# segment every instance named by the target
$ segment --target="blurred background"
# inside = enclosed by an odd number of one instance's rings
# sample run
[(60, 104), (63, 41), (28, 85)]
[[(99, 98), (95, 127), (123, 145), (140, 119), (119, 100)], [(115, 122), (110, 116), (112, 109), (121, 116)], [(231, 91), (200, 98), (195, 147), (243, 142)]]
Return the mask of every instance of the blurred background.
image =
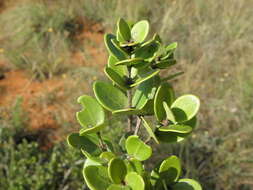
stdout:
[[(98, 79), (106, 80), (102, 70), (107, 61), (107, 54), (103, 41), (103, 33), (115, 31), (115, 23), (119, 17), (135, 21), (146, 18), (151, 24), (152, 32), (158, 32), (166, 43), (179, 42), (179, 47), (176, 53), (178, 64), (177, 68), (186, 72), (172, 82), (178, 94), (189, 93), (198, 95), (201, 99), (201, 106), (199, 126), (193, 135), (183, 143), (157, 148), (151, 166), (160, 158), (173, 154), (179, 155), (183, 159), (184, 175), (193, 178), (198, 179), (206, 190), (253, 190), (253, 184), (253, 25), (253, 0), (137, 0), (0, 0), (0, 189), (17, 190), (87, 190), (81, 172), (84, 157), (80, 153), (69, 148), (65, 141), (67, 134), (80, 128), (75, 119), (75, 112), (81, 109), (76, 101), (77, 97), (84, 94), (92, 94), (91, 84)], [(104, 132), (107, 136), (119, 139), (125, 124), (125, 119), (114, 118), (111, 122), (111, 126)]]

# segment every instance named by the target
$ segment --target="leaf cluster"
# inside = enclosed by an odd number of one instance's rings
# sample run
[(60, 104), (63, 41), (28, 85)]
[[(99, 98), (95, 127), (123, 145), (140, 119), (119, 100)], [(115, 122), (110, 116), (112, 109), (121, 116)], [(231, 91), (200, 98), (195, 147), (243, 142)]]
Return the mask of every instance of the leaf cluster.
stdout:
[[(176, 64), (174, 53), (177, 47), (177, 43), (173, 43), (165, 46), (158, 34), (154, 34), (148, 41), (149, 25), (148, 21), (144, 20), (134, 23), (128, 22), (123, 19), (119, 19), (117, 23), (117, 29), (116, 34), (106, 34), (104, 38), (106, 47), (109, 53), (108, 62), (104, 70), (106, 75), (112, 83), (100, 81), (94, 82), (93, 87), (95, 98), (85, 95), (79, 97), (78, 102), (83, 106), (83, 110), (77, 113), (77, 119), (82, 127), (79, 133), (74, 133), (68, 136), (68, 143), (73, 147), (81, 150), (87, 158), (83, 170), (83, 175), (88, 187), (92, 190), (164, 190), (172, 189), (175, 190), (201, 190), (201, 186), (197, 181), (190, 179), (180, 179), (182, 169), (179, 158), (175, 156), (170, 156), (162, 161), (149, 173), (145, 168), (144, 161), (148, 160), (154, 152), (149, 142), (153, 141), (158, 144), (163, 143), (173, 143), (182, 141), (191, 134), (197, 123), (197, 113), (199, 109), (200, 101), (195, 95), (187, 94), (176, 98), (172, 85), (168, 80), (178, 75), (176, 73), (164, 78), (159, 75), (161, 70), (167, 69)], [(113, 146), (109, 139), (102, 137), (101, 131), (108, 126), (105, 110), (115, 115), (128, 116), (128, 128), (118, 144), (121, 146), (122, 152), (115, 151)], [(145, 127), (149, 139), (143, 140), (143, 136), (139, 134), (139, 128)], [(154, 116), (155, 123), (151, 125), (146, 118)]]

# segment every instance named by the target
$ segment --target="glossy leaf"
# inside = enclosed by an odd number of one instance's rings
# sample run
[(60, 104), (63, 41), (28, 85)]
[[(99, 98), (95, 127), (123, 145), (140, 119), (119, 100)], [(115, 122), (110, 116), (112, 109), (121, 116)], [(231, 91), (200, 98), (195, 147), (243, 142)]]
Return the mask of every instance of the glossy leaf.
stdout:
[(178, 76), (182, 75), (183, 74), (185, 73), (181, 71), (176, 73), (175, 73), (166, 77), (162, 79), (162, 81), (166, 81), (171, 80), (177, 77)]
[(200, 106), (200, 102), (198, 98), (196, 96), (192, 95), (183, 95), (175, 100), (171, 106), (171, 109), (174, 114), (175, 118), (177, 122), (183, 122), (191, 119), (196, 115), (198, 111)]
[(110, 54), (111, 55), (115, 57), (119, 60), (122, 60), (127, 58), (127, 54), (117, 46), (116, 46), (114, 42), (113, 44), (113, 40), (116, 40), (116, 37), (114, 35), (110, 34), (106, 34), (104, 38), (105, 43), (106, 47)]
[(109, 161), (117, 156), (113, 153), (111, 152), (102, 152), (99, 157), (107, 161)]
[(191, 132), (192, 131), (192, 127), (185, 125), (181, 125), (175, 124), (177, 125), (173, 125), (163, 126), (158, 129), (158, 130), (162, 132), (173, 132), (182, 134), (186, 134)]
[(129, 26), (124, 19), (120, 18), (118, 21), (117, 25), (120, 36), (125, 40), (123, 41), (129, 41), (131, 38), (131, 32)]
[(167, 52), (172, 51), (173, 51), (177, 48), (178, 44), (179, 43), (176, 42), (172, 43), (167, 46), (165, 47), (167, 48), (165, 48)]
[(106, 190), (110, 185), (110, 180), (107, 172), (107, 168), (103, 166), (88, 166), (83, 169), (83, 174), (85, 181), (87, 185), (90, 189), (91, 190), (102, 190), (102, 189)]
[(161, 69), (165, 69), (176, 64), (176, 60), (172, 59), (169, 59), (165, 60), (157, 61), (155, 65), (153, 65), (157, 68)]
[(110, 80), (119, 87), (124, 90), (127, 90), (128, 88), (128, 86), (126, 80), (115, 71), (109, 67), (106, 67), (104, 70), (105, 73)]
[(156, 136), (153, 131), (153, 130), (148, 123), (144, 118), (145, 117), (141, 117), (142, 121), (143, 121), (143, 125), (150, 136), (152, 138), (153, 138), (156, 143), (159, 144), (159, 142)]
[(155, 53), (158, 51), (159, 47), (160, 44), (158, 42), (151, 40), (153, 41), (150, 41), (144, 44), (139, 48), (136, 49), (134, 53), (134, 56), (137, 58), (141, 58), (145, 60), (148, 60), (154, 57)]
[(77, 149), (82, 149), (88, 152), (93, 155), (98, 155), (100, 152), (99, 148), (92, 138), (89, 136), (81, 136), (77, 133), (72, 133), (67, 137), (67, 141), (70, 146)]
[(135, 172), (132, 172), (128, 173), (125, 179), (126, 184), (131, 187), (132, 190), (145, 190), (145, 184), (143, 178)]
[(119, 74), (121, 77), (127, 76), (127, 71), (128, 73), (126, 66), (116, 66), (117, 61), (118, 62), (117, 58), (114, 57), (110, 55), (108, 59), (108, 67), (109, 67)]
[(116, 66), (124, 65), (126, 66), (130, 66), (134, 67), (139, 68), (143, 67), (149, 63), (145, 62), (142, 58), (131, 58), (129, 59), (123, 60), (116, 63)]
[(114, 158), (112, 159), (111, 159), (108, 165), (108, 171), (109, 177), (112, 181), (113, 183), (118, 184), (122, 183), (127, 173), (127, 168), (123, 160), (119, 158)]
[(140, 110), (133, 108), (126, 108), (124, 109), (120, 109), (112, 112), (112, 114), (123, 115), (138, 115), (142, 112)]
[(150, 78), (150, 79), (145, 81), (138, 86), (133, 96), (132, 103), (133, 107), (138, 108), (136, 109), (141, 109), (145, 106), (148, 101), (148, 100), (153, 99), (158, 86), (160, 81), (160, 78), (155, 76), (155, 77)]
[(94, 83), (93, 88), (96, 98), (101, 105), (106, 109), (110, 111), (114, 111), (117, 110), (122, 109), (128, 106), (128, 100), (125, 94), (120, 90), (109, 83), (97, 81), (97, 82)]
[(104, 123), (105, 116), (103, 108), (100, 105), (95, 98), (85, 95), (82, 96), (78, 98), (78, 103), (79, 103), (85, 108), (79, 112), (77, 112), (76, 117), (77, 115), (77, 119), (82, 126), (87, 128), (88, 127), (92, 127), (96, 126), (101, 125)]
[(127, 166), (128, 173), (131, 172), (135, 172), (140, 175), (142, 175), (144, 171), (144, 168), (142, 163), (140, 163), (142, 162), (134, 158), (130, 158), (132, 159), (128, 160), (126, 164)]
[(174, 100), (175, 97), (173, 89), (168, 83), (163, 83), (158, 89), (155, 96), (154, 101), (154, 109), (155, 115), (158, 121), (161, 121), (166, 119), (166, 112), (163, 106), (163, 102), (166, 102), (168, 106), (170, 106)]
[(130, 87), (134, 87), (151, 78), (157, 75), (160, 71), (161, 70), (153, 70), (149, 71), (150, 72), (140, 74), (138, 79), (132, 84), (131, 83)]
[(109, 190), (133, 190), (128, 186), (126, 186), (117, 184), (113, 184), (111, 185), (106, 189)]
[(149, 32), (149, 25), (148, 21), (144, 20), (138, 22), (132, 27), (131, 32), (132, 39), (136, 42), (140, 43), (144, 41), (146, 38)]
[(158, 128), (155, 132), (155, 134), (157, 138), (160, 142), (168, 143), (172, 143), (179, 142), (183, 140), (192, 133), (182, 133), (170, 132), (160, 131)]
[(174, 123), (176, 123), (176, 120), (174, 115), (172, 111), (166, 102), (163, 102), (163, 106), (165, 110), (166, 114), (166, 118)]
[(129, 137), (128, 138), (126, 141), (126, 149), (128, 154), (132, 156), (138, 160), (143, 161), (148, 159), (152, 154), (152, 148), (144, 143), (144, 142), (140, 140), (138, 136), (134, 135), (133, 135)]
[(105, 123), (94, 127), (86, 128), (84, 128), (79, 131), (79, 135), (82, 136), (84, 136), (88, 134), (96, 133), (102, 130), (106, 127), (107, 124)]
[(196, 181), (192, 179), (180, 179), (172, 188), (172, 190), (202, 190), (202, 188), (200, 184)]
[(164, 180), (165, 180), (167, 185), (171, 184), (177, 181), (179, 178), (181, 174), (181, 164), (179, 158), (176, 156), (170, 156), (170, 157), (163, 161), (160, 166), (159, 171), (159, 176)]

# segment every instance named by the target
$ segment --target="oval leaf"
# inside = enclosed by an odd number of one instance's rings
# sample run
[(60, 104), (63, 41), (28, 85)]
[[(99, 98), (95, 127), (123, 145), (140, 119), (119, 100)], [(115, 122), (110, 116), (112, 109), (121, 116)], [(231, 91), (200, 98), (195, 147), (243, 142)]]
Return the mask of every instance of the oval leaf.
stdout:
[(119, 158), (114, 158), (112, 159), (111, 159), (108, 165), (108, 172), (109, 176), (113, 183), (118, 184), (122, 183), (127, 173), (127, 168), (124, 162), (124, 161)]
[(85, 95), (82, 96), (78, 98), (78, 103), (80, 103), (84, 108), (84, 109), (76, 114), (77, 119), (82, 126), (85, 127), (92, 127), (96, 126), (101, 125), (104, 123), (105, 116), (103, 108), (100, 105), (97, 101), (97, 100), (92, 97)]
[(110, 55), (108, 59), (108, 67), (109, 67), (119, 74), (121, 77), (127, 76), (127, 71), (128, 73), (126, 66), (116, 66), (117, 61), (118, 62), (117, 58), (114, 57)]
[(143, 161), (148, 159), (152, 154), (152, 148), (144, 143), (144, 142), (140, 140), (138, 136), (134, 135), (133, 135), (129, 137), (128, 138), (126, 141), (126, 149), (128, 154), (132, 156), (138, 160)]
[(106, 127), (106, 126), (105, 122), (104, 124), (99, 125), (95, 127), (88, 128), (84, 128), (79, 131), (79, 135), (82, 136), (84, 136), (88, 134), (96, 133), (102, 130)]
[(134, 87), (153, 77), (157, 75), (160, 71), (161, 70), (151, 70), (151, 71), (144, 73), (139, 74), (139, 78), (132, 84), (131, 83), (130, 87)]
[(105, 43), (106, 47), (110, 54), (111, 55), (115, 57), (119, 60), (123, 60), (127, 58), (127, 54), (117, 46), (116, 46), (114, 42), (113, 44), (113, 40), (116, 40), (116, 37), (114, 35), (110, 34), (106, 34), (104, 38)]
[(67, 137), (67, 141), (70, 146), (77, 149), (82, 149), (86, 151), (90, 154), (95, 156), (100, 154), (100, 152), (99, 148), (95, 142), (88, 136), (81, 136), (77, 133), (72, 133)]
[(198, 111), (200, 106), (200, 102), (198, 98), (196, 96), (192, 95), (183, 95), (175, 100), (171, 106), (171, 109), (174, 115), (177, 122), (182, 122), (187, 121), (191, 119), (196, 115)]
[(143, 42), (146, 38), (149, 32), (149, 25), (148, 21), (144, 20), (137, 22), (133, 27), (131, 30), (131, 34), (132, 38), (134, 41), (139, 43)]
[(125, 41), (129, 41), (131, 38), (131, 34), (129, 26), (124, 19), (120, 18), (118, 21), (117, 25), (118, 31), (120, 35), (124, 40)]
[(132, 59), (128, 59), (117, 62), (116, 65), (117, 66), (123, 65), (128, 66), (132, 66), (138, 68), (139, 68), (144, 66), (148, 63), (146, 62), (141, 58), (130, 58)]
[(131, 172), (135, 172), (140, 175), (142, 175), (144, 171), (144, 168), (142, 163), (140, 163), (142, 162), (134, 158), (131, 158), (131, 159), (127, 161), (126, 166), (127, 164), (127, 169), (128, 173)]
[(110, 80), (119, 87), (124, 90), (127, 90), (128, 88), (128, 86), (124, 78), (119, 75), (119, 74), (109, 67), (106, 67), (104, 70), (105, 73)]
[(144, 126), (151, 138), (153, 138), (156, 143), (159, 144), (159, 142), (157, 138), (152, 129), (148, 123), (144, 118), (145, 117), (141, 117), (141, 118), (143, 122), (143, 124)]
[(192, 129), (192, 127), (185, 125), (171, 125), (167, 126), (163, 126), (158, 129), (159, 131), (166, 132), (171, 132), (180, 133), (184, 134), (191, 133)]
[(168, 106), (170, 106), (174, 100), (175, 95), (174, 94), (173, 88), (167, 83), (163, 83), (158, 89), (155, 96), (154, 103), (154, 109), (155, 115), (158, 121), (161, 121), (166, 119), (166, 112), (163, 106), (163, 102), (166, 102)]
[(202, 188), (200, 184), (196, 181), (192, 179), (181, 179), (171, 188), (174, 190), (202, 190)]
[(98, 190), (107, 189), (110, 185), (110, 180), (107, 172), (107, 168), (103, 166), (91, 166), (84, 167), (83, 171), (83, 175), (86, 183), (90, 190)]
[(125, 94), (120, 90), (109, 83), (97, 81), (97, 82), (94, 83), (93, 88), (96, 98), (101, 105), (106, 109), (110, 111), (113, 111), (122, 109), (127, 107), (128, 105), (128, 100)]
[(132, 189), (128, 186), (126, 186), (115, 184), (110, 185), (107, 189), (108, 190), (130, 190)]
[(145, 81), (138, 86), (135, 92), (133, 97), (132, 102), (133, 107), (138, 108), (136, 109), (141, 109), (145, 106), (148, 101), (148, 100), (153, 99), (158, 86), (160, 81), (160, 78), (157, 76), (151, 78), (150, 79)]
[(169, 185), (177, 181), (179, 178), (181, 174), (181, 164), (179, 158), (176, 156), (170, 156), (170, 157), (163, 161), (160, 166), (159, 171), (159, 176), (166, 181), (166, 184)]
[(145, 184), (143, 178), (141, 176), (134, 172), (129, 172), (131, 173), (128, 173), (125, 179), (126, 184), (131, 187), (132, 190), (144, 190), (145, 188)]

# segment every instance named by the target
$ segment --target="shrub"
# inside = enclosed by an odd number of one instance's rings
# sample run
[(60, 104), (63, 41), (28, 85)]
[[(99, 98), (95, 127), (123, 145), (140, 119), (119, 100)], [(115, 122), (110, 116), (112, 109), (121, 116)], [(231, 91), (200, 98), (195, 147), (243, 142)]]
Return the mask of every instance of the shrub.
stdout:
[[(197, 114), (200, 104), (199, 100), (196, 96), (188, 94), (176, 98), (172, 85), (167, 81), (179, 75), (179, 73), (169, 75), (168, 77), (162, 78), (159, 74), (162, 70), (167, 69), (176, 64), (174, 53), (178, 43), (173, 43), (165, 46), (162, 42), (161, 38), (156, 33), (148, 42), (146, 39), (149, 32), (149, 21), (143, 20), (134, 24), (128, 23), (123, 19), (119, 19), (117, 25), (117, 30), (116, 35), (110, 34), (105, 35), (105, 44), (110, 55), (104, 71), (107, 77), (111, 80), (112, 84), (107, 82), (96, 81), (93, 86), (94, 93), (96, 98), (90, 96), (84, 95), (78, 98), (78, 102), (85, 108), (76, 114), (77, 119), (82, 127), (79, 133), (73, 133), (68, 136), (68, 142), (71, 147), (81, 150), (87, 159), (84, 164), (83, 173), (84, 178), (87, 185), (91, 190), (114, 190), (118, 189), (133, 190), (153, 190), (183, 189), (202, 190), (201, 186), (196, 180), (185, 178), (179, 179), (183, 173), (180, 160), (177, 156), (173, 155), (159, 161), (150, 173), (147, 169), (146, 163), (153, 153), (151, 142), (159, 144), (181, 142), (191, 134), (197, 123)], [(110, 112), (114, 115), (127, 116), (128, 120), (127, 129), (118, 143), (114, 144), (110, 142), (111, 140), (102, 136), (102, 131), (108, 124), (108, 120), (106, 120), (104, 109)], [(155, 116), (155, 128), (147, 121), (147, 117)], [(140, 127), (146, 128), (146, 136), (140, 133)]]

